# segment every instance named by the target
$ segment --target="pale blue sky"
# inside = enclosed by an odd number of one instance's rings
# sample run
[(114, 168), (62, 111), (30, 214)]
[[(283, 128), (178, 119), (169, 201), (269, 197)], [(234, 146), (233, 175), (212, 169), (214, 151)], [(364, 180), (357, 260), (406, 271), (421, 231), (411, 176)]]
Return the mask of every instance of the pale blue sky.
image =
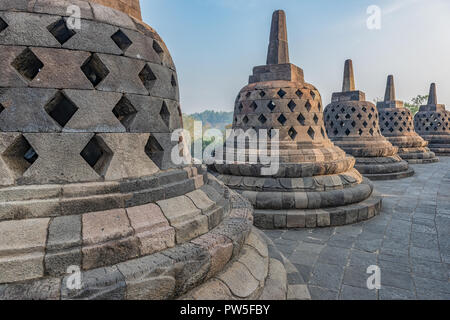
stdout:
[[(344, 59), (353, 58), (357, 89), (365, 91), (369, 100), (383, 96), (387, 75), (394, 73), (398, 99), (408, 101), (418, 94), (427, 94), (430, 82), (436, 82), (438, 87), (438, 99), (450, 109), (450, 0), (444, 0), (273, 0), (141, 0), (144, 20), (158, 31), (165, 41), (173, 57), (178, 71), (182, 109), (186, 114), (207, 109), (232, 111), (235, 98), (240, 89), (246, 84), (254, 66), (265, 64), (271, 18), (273, 10), (280, 9), (286, 10), (291, 62), (304, 69), (306, 81), (315, 85), (321, 93), (325, 104), (329, 104), (332, 92), (341, 90)], [(368, 6), (376, 4), (382, 9), (381, 30), (369, 30), (366, 25)]]

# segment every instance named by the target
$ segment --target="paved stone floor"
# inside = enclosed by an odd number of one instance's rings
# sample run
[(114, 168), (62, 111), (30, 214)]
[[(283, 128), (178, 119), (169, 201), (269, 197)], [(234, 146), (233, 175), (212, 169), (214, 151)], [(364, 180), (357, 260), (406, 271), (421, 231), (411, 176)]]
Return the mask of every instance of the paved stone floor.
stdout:
[[(356, 225), (322, 229), (307, 229), (282, 231), (274, 230), (264, 231), (296, 267), (304, 279), (298, 277), (294, 280), (308, 285), (312, 299), (450, 299), (450, 157), (441, 157), (441, 163), (413, 166), (417, 173), (413, 177), (401, 180), (375, 182), (376, 189), (384, 196), (382, 213), (373, 219)], [(381, 290), (368, 290), (366, 283), (369, 276), (366, 272), (369, 265), (377, 265), (381, 271)]]

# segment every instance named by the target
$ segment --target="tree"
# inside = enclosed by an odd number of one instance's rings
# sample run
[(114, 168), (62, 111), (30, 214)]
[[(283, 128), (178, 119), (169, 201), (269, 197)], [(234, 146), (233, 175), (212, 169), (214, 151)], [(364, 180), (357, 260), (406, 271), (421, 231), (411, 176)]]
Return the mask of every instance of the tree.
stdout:
[(410, 103), (405, 103), (404, 106), (410, 110), (412, 112), (413, 116), (419, 111), (420, 106), (426, 104), (427, 101), (429, 96), (427, 95), (419, 95), (414, 98), (412, 98)]

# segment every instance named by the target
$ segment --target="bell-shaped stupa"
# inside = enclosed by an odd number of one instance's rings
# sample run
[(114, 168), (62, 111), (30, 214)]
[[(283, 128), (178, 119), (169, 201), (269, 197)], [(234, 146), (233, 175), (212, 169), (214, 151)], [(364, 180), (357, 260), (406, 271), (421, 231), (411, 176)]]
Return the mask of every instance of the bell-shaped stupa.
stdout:
[(355, 89), (355, 84), (352, 61), (348, 59), (345, 63), (343, 87), (342, 92), (333, 93), (332, 97), (332, 101), (326, 108), (324, 112), (325, 122), (328, 135), (335, 144), (357, 159), (355, 167), (360, 173), (369, 178), (375, 180), (382, 180), (397, 179), (411, 176), (415, 173), (409, 166), (407, 162), (401, 159), (398, 153), (398, 148), (393, 146), (381, 133), (378, 121), (379, 115), (375, 105), (365, 100), (365, 93)]
[(430, 88), (430, 92), (427, 105), (421, 106), (418, 113), (414, 117), (415, 130), (424, 139), (429, 142), (429, 148), (437, 155), (446, 156), (450, 156), (450, 111), (447, 111), (444, 104), (438, 104), (437, 100), (436, 85), (433, 83)]
[[(328, 138), (324, 126), (322, 101), (319, 91), (312, 85), (304, 81), (303, 70), (289, 62), (287, 34), (285, 12), (276, 10), (273, 15), (267, 64), (255, 67), (247, 85), (240, 92), (236, 100), (233, 128), (236, 132), (256, 129), (261, 141), (263, 134), (260, 130), (268, 129), (271, 137), (277, 136), (275, 130), (279, 130), (279, 139), (268, 143), (268, 150), (256, 149), (251, 145), (241, 146), (228, 138), (227, 146), (238, 146), (234, 151), (227, 151), (230, 161), (219, 159), (210, 167), (226, 185), (244, 195), (255, 207), (255, 225), (264, 228), (283, 228), (324, 227), (348, 224), (368, 219), (379, 213), (382, 199), (373, 195), (373, 185), (354, 168), (355, 159), (333, 144)], [(248, 158), (252, 155), (271, 152), (273, 144), (279, 148), (271, 154), (279, 169), (269, 175), (265, 171), (269, 165), (259, 158), (257, 162), (241, 161), (238, 156), (244, 153)]]
[[(282, 262), (276, 261), (281, 278), (271, 279), (268, 270), (272, 269), (266, 241), (252, 226), (252, 208), (249, 202), (206, 173), (205, 166), (175, 165), (171, 156), (172, 150), (183, 152), (179, 140), (171, 141), (172, 132), (182, 127), (177, 74), (167, 47), (157, 33), (141, 21), (138, 0), (101, 0), (107, 7), (93, 1), (38, 0), (0, 1), (0, 300), (9, 299), (172, 299), (177, 297), (224, 299), (281, 299), (286, 297), (286, 284), (276, 280), (287, 278)], [(266, 282), (284, 289), (274, 296), (264, 289)]]
[(440, 161), (435, 155), (427, 146), (429, 144), (415, 132), (414, 126), (413, 115), (409, 109), (404, 107), (404, 102), (396, 100), (394, 80), (393, 75), (388, 76), (386, 91), (384, 101), (376, 103), (379, 114), (379, 122), (381, 133), (384, 136), (395, 146), (399, 147), (399, 156), (411, 164), (434, 163)]

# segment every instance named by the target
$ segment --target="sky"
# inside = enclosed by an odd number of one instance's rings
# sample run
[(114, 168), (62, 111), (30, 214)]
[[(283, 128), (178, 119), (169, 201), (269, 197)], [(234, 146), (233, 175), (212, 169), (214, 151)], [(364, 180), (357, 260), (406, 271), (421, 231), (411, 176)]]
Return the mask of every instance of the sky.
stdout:
[[(189, 114), (206, 110), (233, 111), (235, 99), (241, 88), (245, 86), (254, 66), (265, 65), (268, 45), (271, 17), (274, 10), (282, 9), (286, 11), (290, 56), (291, 62), (304, 70), (306, 82), (315, 85), (320, 91), (325, 105), (330, 102), (332, 93), (341, 90), (344, 64), (345, 59), (353, 59), (357, 89), (365, 92), (369, 101), (384, 97), (387, 75), (394, 74), (398, 100), (409, 101), (415, 96), (428, 94), (430, 83), (435, 82), (437, 86), (438, 101), (450, 107), (450, 0), (444, 0), (283, 0), (141, 0), (143, 19), (161, 35), (170, 51), (176, 65), (179, 81), (182, 111)], [(367, 28), (367, 21), (371, 15), (366, 12), (372, 4), (381, 8), (381, 22), (379, 30)]]

